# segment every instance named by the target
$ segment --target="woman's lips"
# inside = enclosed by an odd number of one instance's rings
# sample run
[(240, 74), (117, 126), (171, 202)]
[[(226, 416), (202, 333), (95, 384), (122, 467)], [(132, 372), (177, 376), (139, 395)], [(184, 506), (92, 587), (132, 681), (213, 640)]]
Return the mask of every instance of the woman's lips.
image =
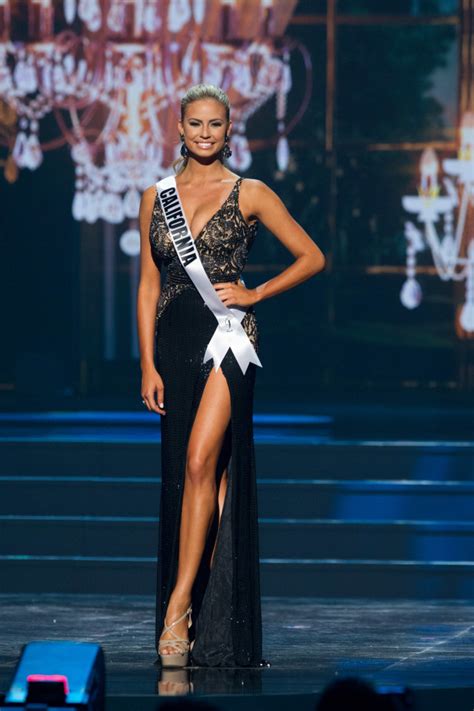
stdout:
[(197, 145), (202, 149), (206, 149), (213, 148), (211, 147), (215, 144), (208, 142), (196, 142)]

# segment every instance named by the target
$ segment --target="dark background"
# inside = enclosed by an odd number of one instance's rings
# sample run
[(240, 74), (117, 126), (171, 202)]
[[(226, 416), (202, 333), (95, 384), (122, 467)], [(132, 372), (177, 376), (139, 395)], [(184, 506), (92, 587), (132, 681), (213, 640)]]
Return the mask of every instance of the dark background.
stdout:
[[(312, 58), (312, 93), (308, 109), (290, 134), (291, 164), (285, 175), (277, 170), (275, 103), (273, 98), (250, 119), (247, 132), (254, 158), (247, 176), (260, 178), (273, 188), (327, 256), (326, 270), (300, 286), (257, 305), (263, 368), (258, 369), (257, 398), (314, 400), (323, 394), (424, 393), (467, 401), (474, 386), (472, 340), (457, 338), (454, 326), (455, 311), (463, 292), (451, 282), (442, 282), (432, 268), (418, 276), (424, 296), (420, 307), (409, 312), (400, 303), (406, 256), (403, 228), (407, 216), (401, 205), (403, 195), (416, 194), (422, 148), (434, 145), (439, 159), (456, 156), (460, 113), (460, 61), (463, 19), (456, 0), (338, 0), (333, 18), (322, 0), (300, 0), (286, 35), (305, 46)], [(37, 171), (22, 170), (13, 185), (0, 177), (2, 272), (2, 347), (0, 351), (0, 386), (4, 402), (20, 407), (26, 402), (56, 400), (66, 405), (85, 399), (118, 398), (138, 403), (140, 375), (129, 278), (137, 263), (117, 247), (122, 230), (116, 229), (116, 270), (115, 337), (112, 356), (105, 349), (103, 269), (104, 222), (90, 225), (73, 220), (74, 168), (67, 147), (47, 152)], [(291, 263), (292, 257), (275, 237), (261, 227), (245, 273), (246, 285), (257, 286)], [(305, 69), (297, 49), (291, 59), (293, 84), (287, 116), (295, 115), (304, 93)], [(41, 122), (40, 139), (55, 134), (52, 117)], [(418, 264), (433, 266), (429, 251), (418, 255)]]

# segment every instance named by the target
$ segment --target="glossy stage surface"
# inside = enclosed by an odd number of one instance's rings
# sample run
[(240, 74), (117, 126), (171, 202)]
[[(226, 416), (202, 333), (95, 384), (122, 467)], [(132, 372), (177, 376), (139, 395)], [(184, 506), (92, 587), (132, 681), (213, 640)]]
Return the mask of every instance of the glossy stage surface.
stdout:
[(272, 666), (259, 669), (209, 669), (161, 670), (154, 648), (154, 602), (160, 482), (160, 421), (148, 413), (124, 410), (13, 410), (0, 414), (0, 691), (4, 694), (23, 645), (33, 640), (96, 641), (105, 651), (108, 711), (156, 709), (174, 696), (212, 700), (218, 709), (314, 709), (327, 683), (354, 675), (372, 682), (381, 693), (401, 694), (406, 687), (415, 690), (415, 711), (473, 711), (474, 703), (474, 412), (471, 403), (387, 399), (377, 402), (283, 403), (268, 403), (254, 415), (256, 449), (264, 639), (263, 656)]
[(453, 690), (467, 703), (456, 708), (472, 709), (474, 705), (474, 603), (470, 601), (437, 601), (293, 598), (263, 598), (264, 656), (272, 666), (261, 670), (225, 669), (160, 670), (153, 647), (154, 613), (152, 597), (97, 595), (14, 594), (0, 596), (0, 688), (5, 692), (22, 644), (36, 639), (90, 641), (101, 645), (105, 653), (108, 697), (110, 701), (128, 698), (154, 699), (176, 695), (207, 696), (237, 695), (268, 696), (303, 695), (309, 708), (327, 683), (339, 677), (355, 674), (371, 681), (378, 687), (409, 686), (413, 689)]

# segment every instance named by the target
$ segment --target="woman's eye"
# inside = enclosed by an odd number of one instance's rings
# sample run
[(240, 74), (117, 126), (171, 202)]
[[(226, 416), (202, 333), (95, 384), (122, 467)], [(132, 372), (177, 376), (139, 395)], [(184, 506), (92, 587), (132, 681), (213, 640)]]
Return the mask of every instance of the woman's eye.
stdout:
[[(210, 125), (213, 126), (211, 127), (218, 128), (220, 127), (224, 124), (220, 123), (214, 123)], [(196, 122), (190, 122), (190, 125), (193, 127), (198, 127), (200, 124)]]

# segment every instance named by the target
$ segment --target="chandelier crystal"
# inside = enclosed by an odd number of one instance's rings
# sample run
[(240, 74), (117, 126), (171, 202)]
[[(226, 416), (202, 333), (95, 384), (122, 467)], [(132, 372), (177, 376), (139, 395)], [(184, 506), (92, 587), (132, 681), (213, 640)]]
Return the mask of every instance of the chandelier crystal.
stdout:
[[(287, 133), (293, 127), (286, 124), (287, 97), (292, 87), (290, 55), (293, 48), (301, 50), (306, 67), (307, 85), (303, 104), (308, 102), (310, 67), (304, 48), (282, 37), (297, 0), (259, 0), (247, 5), (231, 0), (65, 0), (0, 0), (0, 98), (17, 113), (18, 129), (11, 157), (19, 168), (37, 169), (44, 158), (39, 133), (41, 119), (52, 112), (64, 140), (69, 144), (75, 167), (75, 193), (71, 210), (75, 219), (94, 223), (100, 218), (115, 225), (137, 217), (142, 190), (170, 172), (172, 163), (179, 153), (177, 130), (180, 98), (191, 85), (202, 82), (218, 85), (230, 96), (233, 123), (231, 167), (240, 173), (249, 169), (252, 158), (246, 133), (248, 119), (275, 95), (277, 137), (269, 136), (269, 143), (275, 142), (278, 169), (285, 170), (289, 160)], [(127, 231), (127, 243), (130, 251), (130, 235)]]
[[(423, 151), (420, 162), (420, 183), (418, 187), (418, 196), (406, 196), (401, 199), (405, 211), (416, 214), (423, 227), (419, 228), (411, 221), (405, 222), (405, 235), (407, 242), (406, 280), (402, 287), (400, 295), (402, 304), (409, 309), (416, 308), (422, 301), (422, 289), (416, 278), (416, 254), (429, 247), (439, 277), (444, 281), (465, 282), (465, 300), (460, 310), (459, 323), (467, 333), (474, 332), (474, 224), (473, 220), (474, 200), (474, 112), (466, 112), (462, 119), (460, 130), (460, 146), (457, 157), (443, 160), (443, 167), (448, 176), (442, 180), (447, 194), (442, 195), (438, 179), (439, 162), (434, 150), (430, 148)], [(435, 225), (440, 222), (440, 237)]]

